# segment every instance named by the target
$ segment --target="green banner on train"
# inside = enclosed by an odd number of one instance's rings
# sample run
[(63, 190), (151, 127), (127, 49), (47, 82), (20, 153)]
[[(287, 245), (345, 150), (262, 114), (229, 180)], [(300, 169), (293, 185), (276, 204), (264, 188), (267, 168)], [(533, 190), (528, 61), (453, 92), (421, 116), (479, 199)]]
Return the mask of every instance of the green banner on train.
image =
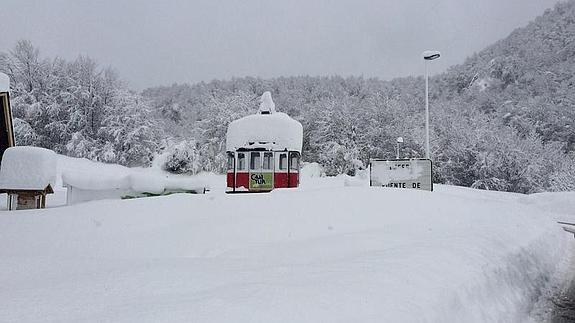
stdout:
[(252, 190), (272, 190), (273, 188), (273, 173), (250, 173), (249, 189)]

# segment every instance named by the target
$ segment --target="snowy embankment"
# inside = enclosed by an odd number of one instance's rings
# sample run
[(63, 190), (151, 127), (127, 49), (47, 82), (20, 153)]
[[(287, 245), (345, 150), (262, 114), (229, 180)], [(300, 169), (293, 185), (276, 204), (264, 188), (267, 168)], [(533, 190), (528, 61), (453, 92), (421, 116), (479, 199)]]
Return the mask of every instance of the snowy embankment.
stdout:
[(96, 321), (156, 322), (163, 321), (236, 322), (524, 322), (543, 286), (560, 271), (574, 240), (555, 223), (556, 219), (574, 221), (575, 193), (526, 195), (482, 191), (438, 185), (435, 192), (363, 187), (344, 187), (342, 178), (305, 178), (300, 189), (278, 190), (268, 194), (227, 195), (217, 189), (205, 195), (178, 195), (130, 200), (106, 200), (43, 210), (0, 212), (0, 322), (45, 321), (63, 322)]

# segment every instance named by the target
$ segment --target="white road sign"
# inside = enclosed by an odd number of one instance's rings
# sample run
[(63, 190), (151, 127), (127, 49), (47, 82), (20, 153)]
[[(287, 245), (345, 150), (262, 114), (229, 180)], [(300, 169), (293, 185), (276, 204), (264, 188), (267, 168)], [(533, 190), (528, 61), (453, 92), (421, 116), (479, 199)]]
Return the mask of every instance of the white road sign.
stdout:
[(408, 159), (386, 160), (376, 160), (370, 161), (370, 185), (372, 186), (426, 190), (433, 191), (432, 174), (432, 162), (428, 159)]

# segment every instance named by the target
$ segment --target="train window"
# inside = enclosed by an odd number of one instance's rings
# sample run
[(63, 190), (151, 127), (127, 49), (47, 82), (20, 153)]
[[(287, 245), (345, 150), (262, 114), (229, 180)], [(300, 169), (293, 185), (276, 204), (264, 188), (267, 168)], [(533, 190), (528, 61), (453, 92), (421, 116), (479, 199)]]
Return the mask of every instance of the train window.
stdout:
[(227, 170), (233, 170), (234, 166), (234, 154), (232, 153), (228, 153), (227, 156)]
[(279, 159), (279, 169), (282, 170), (286, 170), (287, 168), (287, 155), (285, 153), (281, 153)]
[(251, 153), (250, 164), (250, 170), (253, 170), (260, 169), (261, 165), (260, 153), (258, 152), (253, 152)]
[(269, 152), (265, 152), (264, 154), (263, 161), (263, 167), (261, 167), (265, 170), (272, 170), (273, 168), (273, 153)]
[(290, 168), (291, 170), (295, 170), (299, 169), (299, 154), (294, 152), (290, 153)]
[(243, 153), (238, 153), (238, 161), (237, 170), (245, 170), (245, 154)]

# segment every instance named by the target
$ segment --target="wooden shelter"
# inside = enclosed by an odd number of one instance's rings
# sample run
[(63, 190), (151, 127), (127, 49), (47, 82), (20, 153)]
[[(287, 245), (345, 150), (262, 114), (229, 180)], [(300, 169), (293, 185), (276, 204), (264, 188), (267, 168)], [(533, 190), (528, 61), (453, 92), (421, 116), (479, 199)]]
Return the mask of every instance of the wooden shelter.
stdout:
[(46, 195), (54, 193), (52, 186), (49, 184), (43, 189), (0, 189), (0, 193), (7, 193), (8, 197), (8, 210), (36, 209), (45, 208), (46, 204)]

